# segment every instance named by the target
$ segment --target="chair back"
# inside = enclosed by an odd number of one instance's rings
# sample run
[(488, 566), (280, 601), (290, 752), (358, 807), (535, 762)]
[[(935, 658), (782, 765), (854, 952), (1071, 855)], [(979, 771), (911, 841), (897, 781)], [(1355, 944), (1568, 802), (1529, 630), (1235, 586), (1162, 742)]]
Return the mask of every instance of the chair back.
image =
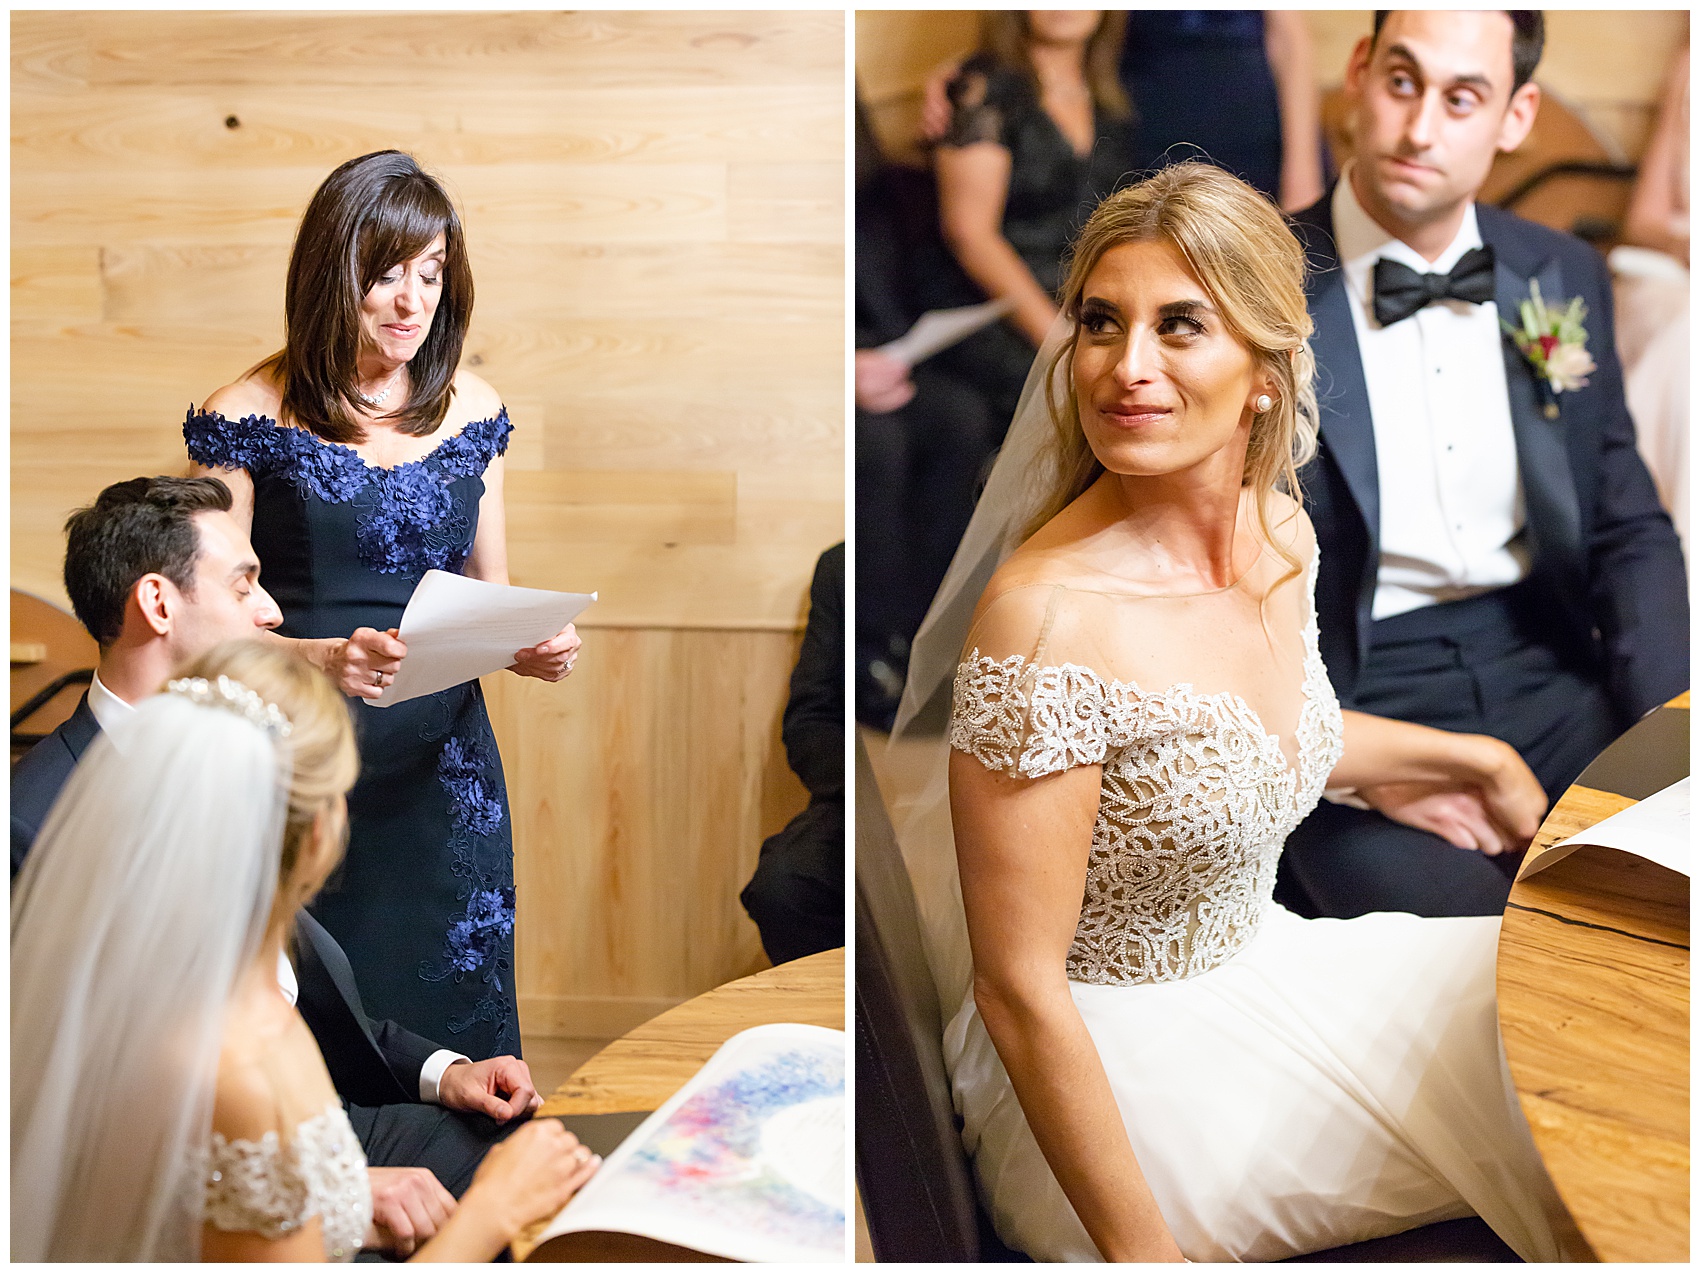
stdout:
[(1023, 1259), (1000, 1246), (977, 1205), (941, 1051), (942, 1021), (935, 989), (924, 956), (912, 887), (864, 747), (858, 737), (856, 783), (856, 1174), (875, 1256), (878, 1261), (966, 1262)]
[(58, 606), (28, 592), (12, 588), (10, 607), (12, 741), (14, 758), (71, 716), (99, 658), (98, 646), (75, 617)]

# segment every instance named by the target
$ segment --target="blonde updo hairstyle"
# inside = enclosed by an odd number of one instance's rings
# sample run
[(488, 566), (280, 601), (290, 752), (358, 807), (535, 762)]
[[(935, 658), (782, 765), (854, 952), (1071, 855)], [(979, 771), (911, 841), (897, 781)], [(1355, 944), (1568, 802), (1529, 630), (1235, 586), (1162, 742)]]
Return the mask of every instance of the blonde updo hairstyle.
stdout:
[[(287, 758), (288, 799), (278, 878), (278, 905), (292, 911), (307, 899), (296, 877), (304, 849), (319, 817), (352, 787), (358, 772), (358, 756), (348, 711), (342, 697), (327, 677), (296, 656), (251, 638), (223, 642), (181, 669), (178, 675), (215, 681), (222, 675), (243, 685), (279, 708), (290, 723), (290, 732), (281, 745)], [(309, 896), (320, 881), (314, 880), (306, 891)], [(341, 836), (345, 826), (332, 831)]]
[(1253, 489), (1261, 535), (1290, 565), (1289, 579), (1301, 570), (1297, 556), (1276, 541), (1269, 520), (1268, 495), (1278, 487), (1299, 500), (1297, 469), (1316, 455), (1318, 417), (1313, 383), (1315, 366), (1308, 339), (1313, 328), (1304, 297), (1304, 252), (1277, 209), (1252, 187), (1213, 165), (1191, 160), (1170, 167), (1103, 200), (1076, 239), (1059, 306), (1075, 327), (1046, 370), (1046, 402), (1056, 433), (1057, 481), (1051, 495), (1023, 533), (1027, 538), (1081, 495), (1106, 471), (1085, 439), (1071, 376), (1060, 377), (1068, 387), (1058, 401), (1056, 368), (1071, 365), (1079, 333), (1080, 308), (1087, 279), (1107, 250), (1129, 243), (1167, 242), (1181, 254), (1229, 329), (1277, 386), (1271, 410), (1254, 415), (1241, 485)]

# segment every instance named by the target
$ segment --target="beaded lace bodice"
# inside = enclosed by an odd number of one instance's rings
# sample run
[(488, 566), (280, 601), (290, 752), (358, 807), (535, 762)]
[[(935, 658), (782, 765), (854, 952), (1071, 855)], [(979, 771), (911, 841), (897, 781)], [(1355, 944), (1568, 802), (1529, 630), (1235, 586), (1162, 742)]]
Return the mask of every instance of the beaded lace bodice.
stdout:
[(1102, 765), (1102, 781), (1080, 915), (1066, 964), (1071, 980), (1105, 985), (1178, 980), (1206, 971), (1231, 957), (1252, 937), (1271, 898), (1283, 842), (1316, 802), (1342, 750), (1342, 718), (1317, 647), (1313, 556), (1306, 581), (1302, 699), (1296, 729), (1296, 767), (1247, 702), (1234, 692), (1200, 693), (1187, 682), (1152, 691), (1072, 662), (1047, 663), (1042, 654), (992, 659), (975, 647), (957, 670), (949, 743), (994, 770), (1033, 779), (1083, 765)]
[(365, 1155), (342, 1107), (334, 1102), (321, 1113), (298, 1123), (285, 1146), (275, 1132), (268, 1132), (258, 1141), (228, 1140), (214, 1131), (204, 1161), (205, 1221), (222, 1230), (255, 1232), (272, 1239), (286, 1237), (316, 1215), (320, 1217), (327, 1260), (351, 1261), (360, 1249), (373, 1214)]

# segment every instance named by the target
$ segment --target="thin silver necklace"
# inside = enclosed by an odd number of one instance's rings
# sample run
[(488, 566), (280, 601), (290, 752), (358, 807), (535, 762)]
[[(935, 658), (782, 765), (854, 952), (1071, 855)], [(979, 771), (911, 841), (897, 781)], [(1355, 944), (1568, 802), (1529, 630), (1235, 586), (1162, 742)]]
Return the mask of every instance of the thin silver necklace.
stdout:
[(370, 396), (356, 389), (356, 395), (366, 407), (378, 407), (389, 397), (405, 367), (405, 365), (396, 369), (385, 388), (375, 395)]

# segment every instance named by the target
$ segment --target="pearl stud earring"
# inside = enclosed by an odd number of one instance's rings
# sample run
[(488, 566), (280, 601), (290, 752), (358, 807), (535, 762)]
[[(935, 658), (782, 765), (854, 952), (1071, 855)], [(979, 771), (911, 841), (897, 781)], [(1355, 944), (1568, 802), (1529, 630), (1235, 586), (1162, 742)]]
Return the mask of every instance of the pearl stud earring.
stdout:
[(1268, 412), (1274, 404), (1272, 398), (1267, 394), (1262, 394), (1255, 400), (1254, 405), (1255, 411), (1261, 414)]

